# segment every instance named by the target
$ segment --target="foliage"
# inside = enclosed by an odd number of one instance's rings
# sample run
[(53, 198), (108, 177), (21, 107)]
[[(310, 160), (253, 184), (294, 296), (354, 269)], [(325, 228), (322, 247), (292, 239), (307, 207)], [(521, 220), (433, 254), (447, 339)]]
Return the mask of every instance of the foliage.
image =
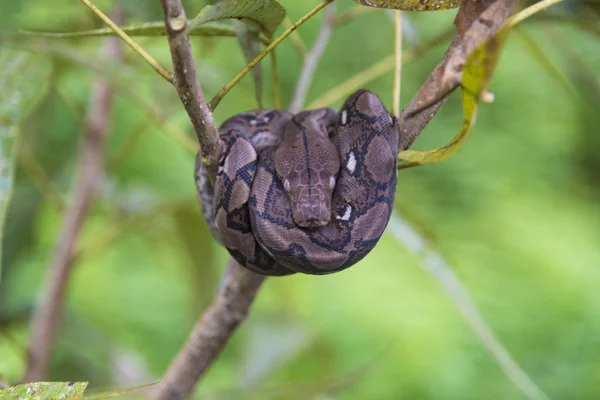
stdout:
[[(599, 38), (565, 22), (550, 10), (551, 21), (522, 26), (577, 89), (575, 95), (553, 78), (523, 44), (509, 36), (495, 74), (487, 88), (496, 95), (493, 105), (481, 104), (475, 132), (459, 154), (441, 163), (400, 171), (396, 210), (425, 230), (468, 287), (486, 319), (513, 356), (551, 398), (598, 398), (600, 392), (595, 380), (600, 363), (595, 339), (600, 331), (597, 316), (600, 312), (598, 204), (597, 127), (600, 60), (595, 56)], [(105, 70), (120, 95), (112, 115), (106, 180), (78, 244), (77, 263), (49, 380), (88, 380), (92, 389), (140, 385), (161, 375), (218, 286), (226, 255), (211, 239), (200, 215), (193, 183), (193, 151), (165, 131), (193, 133), (173, 89), (127, 49), (124, 65)], [(521, 398), (521, 393), (501, 372), (462, 319), (454, 305), (420, 266), (422, 261), (386, 234), (373, 253), (347, 272), (323, 277), (299, 276), (268, 280), (250, 315), (198, 390), (197, 399), (246, 399), (343, 398), (488, 399)], [(27, 322), (54, 245), (71, 178), (91, 83), (98, 75), (98, 40), (91, 38), (41, 40), (31, 37), (10, 44), (39, 53), (19, 68), (19, 88), (34, 88), (20, 121), (14, 196), (8, 211), (2, 247), (3, 278), (0, 284), (0, 378), (14, 384), (22, 377), (27, 341)], [(313, 99), (390, 54), (394, 30), (386, 11), (380, 9), (337, 27), (308, 96)], [(35, 0), (2, 6), (0, 25), (49, 32), (85, 31), (102, 27), (82, 5), (69, 0)], [(207, 97), (216, 92), (246, 63), (232, 38), (199, 37), (193, 39), (200, 80)], [(453, 96), (418, 140), (414, 149), (436, 148), (451, 140), (464, 118), (458, 96)], [(408, 32), (414, 32), (414, 43), (423, 43), (452, 26), (453, 11), (421, 14), (403, 13)], [(403, 67), (403, 104), (413, 95), (443, 54), (436, 49)], [(248, 78), (235, 87), (216, 110), (217, 120), (257, 106), (252, 83)], [(286, 41), (277, 49), (284, 104), (291, 96), (302, 59)], [(160, 10), (143, 7), (145, 1), (128, 6), (129, 26), (162, 19)], [(164, 37), (138, 37), (137, 41), (164, 65), (171, 65)], [(391, 105), (392, 76), (382, 75), (365, 85)], [(308, 11), (305, 2), (280, 1), (293, 21)], [(313, 19), (298, 30), (308, 43), (319, 27)], [(274, 107), (270, 79), (265, 79), (264, 106)], [(200, 11), (204, 3), (190, 0), (185, 4), (190, 16)], [(104, 10), (122, 2), (103, 0), (94, 2)], [(340, 15), (358, 5), (339, 0)], [(271, 77), (271, 67), (264, 64), (265, 76)], [(2, 67), (0, 81), (8, 76)]]
[(11, 387), (4, 390), (0, 390), (0, 400), (6, 400), (38, 399), (41, 400), (78, 400), (82, 399), (87, 383), (67, 382), (36, 382), (38, 383), (25, 384)]

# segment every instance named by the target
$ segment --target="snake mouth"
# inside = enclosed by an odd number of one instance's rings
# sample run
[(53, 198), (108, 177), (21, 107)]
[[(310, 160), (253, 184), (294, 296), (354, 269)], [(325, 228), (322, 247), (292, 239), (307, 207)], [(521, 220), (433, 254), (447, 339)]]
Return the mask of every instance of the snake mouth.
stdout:
[(328, 224), (329, 220), (328, 218), (327, 220), (316, 218), (307, 218), (309, 219), (301, 220), (295, 220), (296, 224), (302, 227), (309, 228), (317, 228), (322, 227)]
[(323, 204), (320, 203), (312, 206), (308, 205), (298, 208), (292, 211), (292, 216), (294, 221), (298, 226), (306, 228), (319, 228), (328, 224), (331, 218), (331, 214), (327, 207)]

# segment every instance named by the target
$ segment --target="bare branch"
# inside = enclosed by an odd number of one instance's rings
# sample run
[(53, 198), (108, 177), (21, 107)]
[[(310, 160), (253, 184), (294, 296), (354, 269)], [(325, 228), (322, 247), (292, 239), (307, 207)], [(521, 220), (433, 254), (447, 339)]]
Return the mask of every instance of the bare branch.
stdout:
[[(251, 272), (232, 260), (223, 281), (222, 287), (210, 306), (199, 320), (190, 335), (187, 342), (169, 367), (159, 385), (152, 395), (153, 399), (186, 399), (192, 391), (196, 383), (222, 350), (237, 327), (245, 318), (260, 286), (265, 277)], [(186, 32), (187, 19), (181, 0), (161, 0), (174, 69), (174, 85), (194, 127), (201, 147), (200, 154), (202, 163), (213, 173), (221, 152), (219, 136), (212, 112), (207, 104), (198, 82), (189, 37)]]
[(400, 151), (407, 149), (415, 140), (445, 102), (451, 92), (459, 83), (463, 65), (470, 51), (496, 33), (508, 17), (510, 12), (518, 0), (482, 0), (480, 1), (464, 1), (457, 15), (455, 22), (458, 33), (449, 46), (443, 58), (433, 71), (410, 103), (401, 114), (399, 120), (401, 135), (399, 146)]
[(169, 44), (174, 70), (174, 85), (194, 127), (201, 148), (200, 152), (202, 161), (208, 168), (217, 164), (221, 151), (218, 130), (212, 113), (206, 101), (198, 81), (189, 36), (186, 32), (187, 19), (181, 0), (161, 0)]
[[(101, 78), (94, 85), (91, 95), (84, 140), (80, 151), (77, 169), (78, 173), (73, 188), (73, 200), (63, 216), (63, 230), (60, 236), (46, 275), (41, 296), (31, 322), (31, 341), (24, 383), (43, 380), (47, 374), (52, 347), (59, 329), (61, 310), (63, 306), (73, 262), (73, 255), (75, 243), (103, 176), (103, 155), (108, 128), (109, 116), (113, 98), (113, 89), (105, 79)], [(120, 58), (120, 41), (117, 37), (106, 39), (105, 51), (107, 59), (116, 60)]]
[(316, 70), (330, 38), (335, 19), (336, 7), (336, 3), (331, 3), (325, 10), (322, 23), (321, 28), (313, 46), (305, 56), (300, 75), (296, 87), (295, 91), (289, 106), (289, 112), (296, 113), (301, 110), (305, 103), (308, 91), (313, 80), (314, 74)]
[(232, 260), (229, 265), (225, 276), (218, 293), (214, 299), (212, 304), (205, 312), (194, 328), (184, 346), (169, 368), (152, 397), (153, 400), (178, 400), (187, 398), (192, 391), (196, 383), (218, 355), (239, 324), (243, 322), (247, 316), (251, 305), (265, 277), (254, 273), (242, 267)]

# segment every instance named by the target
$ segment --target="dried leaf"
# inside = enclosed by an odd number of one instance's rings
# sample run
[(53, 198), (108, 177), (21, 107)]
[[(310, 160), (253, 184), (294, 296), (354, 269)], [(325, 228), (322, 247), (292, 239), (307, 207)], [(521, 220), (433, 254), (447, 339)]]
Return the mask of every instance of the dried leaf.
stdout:
[(198, 26), (208, 22), (227, 19), (240, 19), (255, 25), (268, 37), (272, 37), (273, 33), (277, 27), (283, 20), (285, 16), (285, 10), (276, 0), (221, 0), (215, 4), (204, 7), (196, 17), (192, 20), (188, 26), (188, 31), (193, 29)]
[(18, 131), (17, 125), (35, 105), (45, 92), (45, 83), (48, 82), (51, 70), (51, 64), (49, 59), (23, 52), (10, 50), (0, 50), (0, 96), (0, 231), (4, 223), (5, 214), (12, 190), (13, 183), (14, 153), (15, 142)]
[(78, 400), (83, 398), (83, 394), (88, 384), (87, 382), (37, 382), (10, 387), (4, 390), (0, 390), (0, 400), (23, 400), (27, 399), (46, 400)]
[(467, 140), (470, 134), (475, 121), (479, 102), (492, 75), (508, 30), (504, 29), (493, 37), (477, 47), (467, 58), (462, 79), (463, 112), (464, 116), (463, 123), (457, 135), (446, 145), (437, 149), (426, 151), (405, 150), (398, 155), (399, 159), (408, 162), (398, 168), (406, 168), (427, 163), (443, 161), (458, 152)]
[(367, 6), (379, 8), (396, 9), (410, 11), (431, 11), (446, 10), (458, 7), (462, 1), (459, 0), (353, 0), (357, 3)]

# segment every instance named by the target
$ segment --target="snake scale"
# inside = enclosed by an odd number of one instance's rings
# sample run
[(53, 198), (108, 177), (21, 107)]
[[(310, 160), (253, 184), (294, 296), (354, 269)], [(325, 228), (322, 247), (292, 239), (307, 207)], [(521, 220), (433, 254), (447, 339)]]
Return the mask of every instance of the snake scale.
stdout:
[(339, 112), (328, 108), (300, 112), (295, 115), (285, 111), (270, 109), (254, 110), (235, 115), (224, 122), (219, 131), (223, 149), (214, 186), (209, 181), (207, 172), (198, 158), (196, 164), (196, 182), (202, 205), (203, 215), (215, 236), (241, 265), (260, 274), (278, 276), (295, 273), (326, 274), (340, 271), (358, 262), (372, 250), (385, 230), (393, 208), (397, 180), (396, 157), (400, 133), (395, 120), (387, 111), (379, 98), (371, 91), (359, 90), (347, 99)]

